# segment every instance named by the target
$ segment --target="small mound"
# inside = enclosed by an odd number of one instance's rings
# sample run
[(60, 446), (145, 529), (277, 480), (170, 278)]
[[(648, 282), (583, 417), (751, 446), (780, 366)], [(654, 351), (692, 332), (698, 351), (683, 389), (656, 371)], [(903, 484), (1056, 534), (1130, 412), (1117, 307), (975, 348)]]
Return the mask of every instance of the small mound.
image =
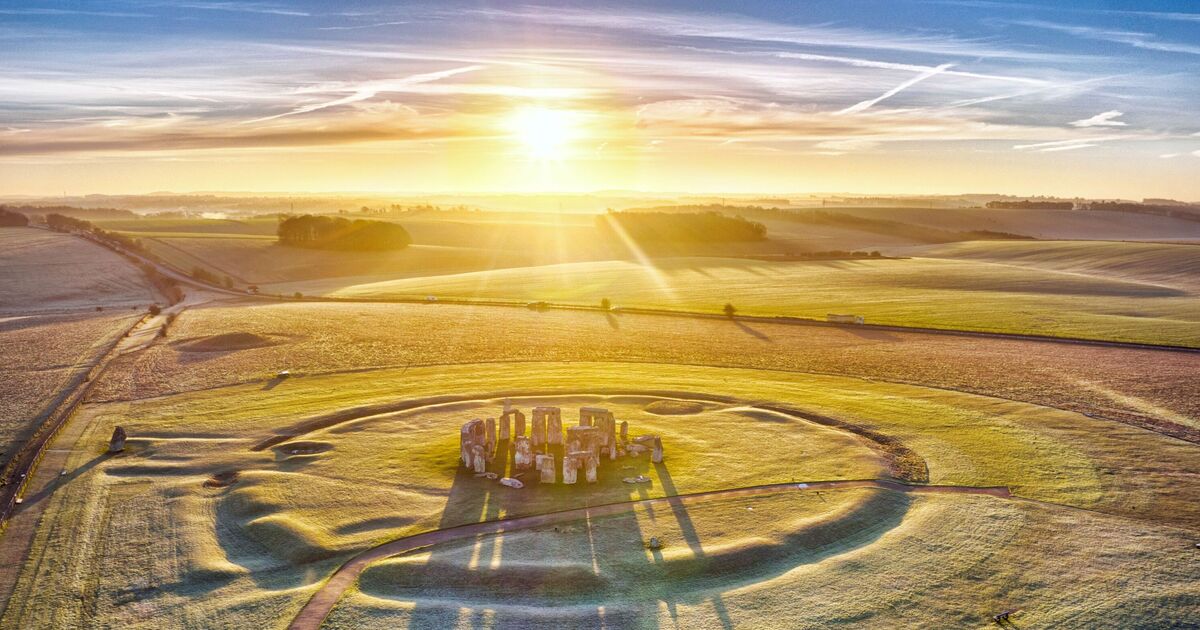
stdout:
[(237, 481), (239, 474), (236, 470), (215, 473), (203, 483), (205, 488), (222, 488), (230, 486)]
[(252, 333), (234, 332), (196, 338), (182, 341), (177, 346), (179, 350), (190, 352), (212, 352), (233, 351), (270, 346), (281, 343), (271, 337)]
[(333, 449), (333, 445), (327, 442), (313, 441), (297, 441), (283, 444), (273, 447), (274, 451), (281, 455), (289, 456), (294, 455), (310, 455), (325, 452)]
[(705, 407), (702, 403), (691, 401), (661, 400), (650, 403), (644, 407), (645, 411), (658, 415), (687, 415), (699, 413), (703, 411)]

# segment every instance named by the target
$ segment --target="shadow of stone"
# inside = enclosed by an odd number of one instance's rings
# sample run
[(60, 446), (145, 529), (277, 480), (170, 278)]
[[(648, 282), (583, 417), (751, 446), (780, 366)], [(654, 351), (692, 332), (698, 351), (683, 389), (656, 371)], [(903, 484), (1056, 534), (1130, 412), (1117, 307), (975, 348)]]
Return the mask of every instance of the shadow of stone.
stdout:
[(105, 452), (93, 458), (83, 465), (71, 471), (65, 475), (61, 475), (41, 490), (36, 493), (25, 498), (20, 507), (20, 511), (27, 509), (49, 497), (53, 492), (89, 471), (102, 462), (111, 458), (117, 454)]
[(268, 381), (264, 385), (261, 389), (261, 391), (268, 391), (272, 390), (288, 378), (286, 377), (277, 375)]

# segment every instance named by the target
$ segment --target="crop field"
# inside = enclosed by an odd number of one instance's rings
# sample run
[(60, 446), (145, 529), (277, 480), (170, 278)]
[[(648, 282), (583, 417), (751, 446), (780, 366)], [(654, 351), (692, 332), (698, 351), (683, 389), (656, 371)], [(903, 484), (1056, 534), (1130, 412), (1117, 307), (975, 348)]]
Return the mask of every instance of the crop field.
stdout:
[(102, 401), (147, 398), (271, 378), (281, 368), (305, 375), (374, 368), (466, 362), (540, 361), (571, 362), (597, 360), (715, 365), (851, 375), (969, 391), (1120, 419), (1200, 429), (1200, 384), (1189, 377), (1200, 370), (1200, 354), (1109, 348), (1014, 340), (978, 339), (915, 333), (881, 333), (861, 330), (638, 315), (445, 305), (290, 303), (285, 304), (212, 306), (187, 310), (175, 322), (167, 339), (139, 354), (119, 359), (112, 366), (113, 377), (100, 382), (94, 396)]
[[(1067, 411), (944, 390), (836, 376), (664, 364), (528, 362), (396, 368), (274, 379), (171, 395), (88, 405), (88, 429), (67, 466), (68, 482), (50, 497), (35, 546), (3, 623), (20, 627), (208, 625), (232, 622), (281, 628), (339, 563), (386, 540), (431, 529), (620, 500), (770, 483), (925, 474), (931, 484), (1008, 487), (1017, 498), (929, 496), (870, 490), (782, 496), (694, 508), (641, 512), (595, 524), (575, 522), (553, 536), (511, 535), (441, 548), (373, 566), (329, 621), (336, 628), (379, 617), (402, 624), (421, 614), (421, 628), (492, 613), (517, 624), (538, 618), (523, 605), (495, 606), (486, 584), (514, 580), (535, 584), (538, 601), (563, 603), (586, 624), (601, 609), (619, 615), (701, 614), (715, 604), (746, 624), (796, 588), (829, 577), (825, 589), (864, 578), (881, 590), (911, 570), (923, 578), (904, 584), (915, 590), (930, 580), (925, 612), (976, 620), (981, 612), (1019, 602), (1033, 620), (1087, 620), (1154, 597), (1173, 598), (1175, 614), (1194, 619), (1196, 565), (1163, 563), (1168, 554), (1186, 552), (1200, 520), (1192, 477), (1200, 456), (1191, 443)], [(556, 403), (569, 411), (580, 404), (603, 404), (631, 423), (631, 433), (657, 432), (668, 453), (662, 466), (633, 458), (583, 493), (564, 486), (512, 490), (458, 471), (458, 425), (467, 417), (495, 415), (504, 396), (520, 407)], [(813, 617), (816, 600), (801, 598), (779, 609), (783, 628), (790, 615), (837, 620), (884, 614), (907, 590), (883, 598), (834, 599), (830, 611)], [(1037, 557), (1037, 540), (1068, 517), (1104, 549), (1065, 540), (1049, 557)], [(98, 450), (116, 423), (131, 433), (127, 453), (107, 457)], [(648, 403), (663, 398), (701, 401), (686, 415), (657, 415)], [(1111, 580), (1127, 567), (1147, 567), (1137, 591), (1122, 590)], [(1013, 563), (1057, 560), (1054, 577), (1026, 574)], [(1072, 585), (1034, 602), (1032, 588), (1047, 581)], [(608, 604), (643, 583), (645, 604)], [(638, 541), (651, 534), (666, 541), (659, 560)], [(574, 550), (547, 566), (540, 544)], [(616, 477), (642, 472), (652, 479), (644, 486), (623, 485)], [(779, 555), (769, 549), (797, 537), (811, 542)], [(729, 574), (711, 569), (723, 557), (739, 569)], [(904, 451), (919, 457), (921, 470), (896, 459)], [(1155, 466), (1139, 466), (1137, 453), (1155, 452)], [(782, 414), (763, 405), (784, 405), (802, 415)], [(731, 524), (771, 522), (759, 531)], [(687, 579), (662, 583), (663, 570)], [(762, 510), (747, 521), (728, 515)], [(886, 447), (868, 435), (890, 436)], [(904, 561), (878, 573), (895, 556)]]
[(928, 257), (976, 260), (1025, 267), (1105, 277), (1156, 284), (1193, 291), (1200, 287), (1200, 246), (1188, 244), (1176, 244), (1121, 242), (1081, 242), (1077, 241), (1031, 242), (970, 242), (945, 245), (922, 249), (920, 255)]
[(111, 251), (73, 236), (30, 228), (0, 228), (0, 315), (105, 308), (143, 309), (156, 298), (140, 271)]
[(662, 308), (717, 313), (729, 301), (743, 314), (824, 318), (827, 313), (855, 313), (874, 323), (987, 331), (1017, 332), (1200, 347), (1200, 308), (1194, 294), (1181, 289), (1141, 282), (970, 261), (923, 259), (769, 263), (740, 259), (676, 258), (657, 260), (652, 264), (618, 261), (564, 264), (362, 284), (333, 292), (334, 297), (372, 298), (436, 296), (484, 299), (509, 299), (595, 305), (604, 297), (621, 306)]
[[(659, 255), (642, 264), (614, 259), (595, 243), (565, 248), (561, 234), (590, 229), (575, 218), (562, 224), (529, 222), (487, 234), (482, 223), (414, 222), (433, 243), (384, 254), (292, 250), (275, 244), (263, 221), (206, 223), (161, 219), (133, 235), (177, 268), (203, 267), (270, 290), (320, 292), (357, 299), (437, 296), (519, 304), (311, 302), (195, 294), (149, 346), (113, 358), (52, 454), (53, 468), (26, 498), (36, 516), (24, 562), (0, 571), (14, 591), (0, 603), (0, 627), (326, 627), (740, 627), (983, 626), (997, 611), (1018, 610), (1017, 627), (1168, 627), (1200, 624), (1200, 567), (1188, 561), (1200, 529), (1200, 385), (1198, 352), (672, 314), (525, 308), (534, 301), (717, 313), (728, 300), (743, 314), (823, 318), (828, 311), (862, 314), (871, 322), (1200, 346), (1193, 246), (1146, 243), (993, 242), (914, 247), (915, 258), (771, 263), (736, 257)], [(661, 464), (635, 453), (602, 460), (596, 484), (548, 485), (499, 456), (488, 472), (523, 479), (519, 490), (465, 470), (458, 462), (460, 427), (465, 420), (498, 416), (505, 403), (518, 407), (559, 406), (569, 426), (580, 406), (601, 406), (628, 422), (631, 436), (660, 435), (666, 450)], [(5, 373), (13, 437), (34, 425), (44, 404), (136, 314), (112, 308), (0, 319), (0, 337), (19, 368)], [(39, 296), (58, 310), (111, 294), (80, 287), (77, 303)], [(116, 425), (130, 434), (123, 453), (104, 452)], [(545, 247), (521, 249), (523, 229)], [(94, 248), (73, 236), (53, 244)]]
[(124, 311), (112, 313), (28, 316), (0, 318), (0, 468), (5, 463), (20, 440), (31, 431), (50, 409), (52, 402), (71, 380), (87, 370), (93, 360), (131, 326), (142, 314)]

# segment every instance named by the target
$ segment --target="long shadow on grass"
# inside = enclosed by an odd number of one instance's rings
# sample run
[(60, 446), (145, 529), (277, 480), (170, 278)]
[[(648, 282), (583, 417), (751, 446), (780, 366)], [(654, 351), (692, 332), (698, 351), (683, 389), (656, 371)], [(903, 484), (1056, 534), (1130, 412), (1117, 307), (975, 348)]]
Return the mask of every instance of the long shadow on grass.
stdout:
[[(506, 552), (504, 535), (477, 536), (467, 560), (462, 543), (431, 546), (427, 560), (390, 583), (392, 593), (413, 587), (416, 603), (408, 622), (408, 628), (443, 628), (464, 625), (474, 628), (524, 629), (531, 626), (563, 628), (637, 627), (654, 626), (653, 609), (596, 604), (594, 595), (611, 587), (606, 576), (620, 573), (616, 557), (598, 548), (590, 518), (585, 518), (582, 525), (549, 526), (530, 531), (550, 557), (532, 557), (526, 552)], [(600, 468), (597, 487), (585, 483), (581, 471), (578, 485), (541, 486), (534, 471), (521, 475), (527, 487), (517, 491), (478, 477), (459, 465), (439, 527), (444, 528), (481, 520), (493, 520), (517, 513), (549, 510), (530, 508), (530, 500), (565, 507), (578, 507), (580, 499), (601, 503), (627, 499), (631, 487), (619, 478), (650, 472), (644, 457), (641, 466), (628, 467), (624, 461), (605, 461)], [(639, 545), (642, 538), (636, 512), (605, 516), (606, 525), (615, 525)], [(501, 476), (518, 474), (512, 468), (508, 442), (502, 441), (489, 471)], [(561, 468), (562, 446), (547, 447)], [(638, 487), (641, 499), (649, 496), (644, 488)], [(613, 497), (614, 492), (624, 493), (625, 497)], [(588, 494), (600, 489), (597, 498)], [(549, 603), (560, 608), (544, 608)]]

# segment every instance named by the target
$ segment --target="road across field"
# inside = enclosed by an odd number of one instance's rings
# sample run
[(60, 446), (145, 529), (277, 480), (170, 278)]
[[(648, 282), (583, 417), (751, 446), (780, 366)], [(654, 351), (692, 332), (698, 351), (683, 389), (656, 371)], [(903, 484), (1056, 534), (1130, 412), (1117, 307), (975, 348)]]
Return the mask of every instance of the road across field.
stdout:
[(492, 534), (626, 512), (641, 506), (691, 504), (709, 500), (769, 494), (782, 492), (852, 488), (873, 488), (904, 492), (923, 492), (969, 494), (1008, 498), (1012, 495), (1007, 487), (936, 486), (905, 484), (889, 479), (866, 479), (770, 484), (701, 492), (607, 504), (521, 517), (488, 521), (426, 532), (391, 541), (362, 552), (338, 568), (304, 606), (289, 626), (289, 630), (317, 630), (348, 588), (355, 582), (364, 569), (372, 563), (395, 555), (431, 545), (482, 535)]

